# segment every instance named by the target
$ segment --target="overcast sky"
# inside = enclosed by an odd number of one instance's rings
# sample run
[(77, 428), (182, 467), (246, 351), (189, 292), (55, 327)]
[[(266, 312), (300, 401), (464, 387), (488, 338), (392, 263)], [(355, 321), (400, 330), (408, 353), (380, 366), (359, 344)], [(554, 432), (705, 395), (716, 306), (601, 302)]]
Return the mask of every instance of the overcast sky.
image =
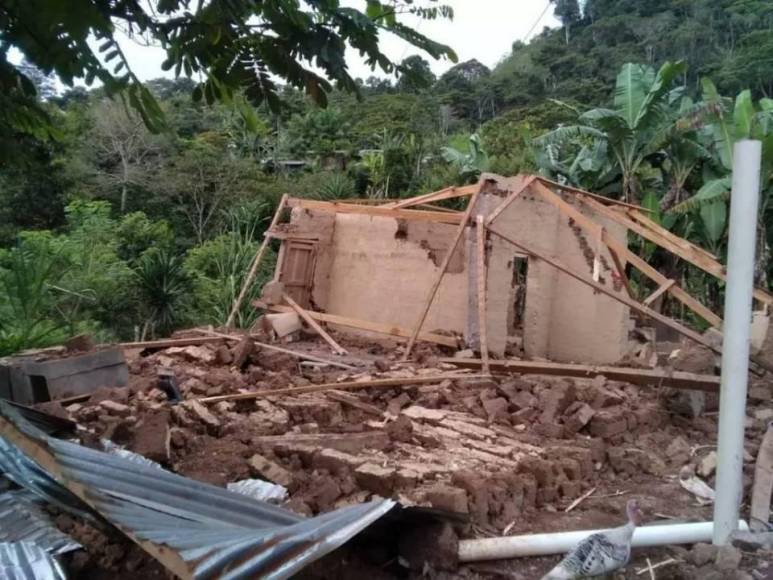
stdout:
[[(404, 22), (433, 39), (451, 46), (456, 51), (460, 62), (475, 58), (491, 68), (507, 53), (515, 40), (525, 40), (541, 31), (544, 26), (558, 26), (548, 0), (439, 0), (453, 7), (455, 15), (452, 21), (442, 19), (430, 21), (404, 17)], [(124, 37), (120, 42), (135, 73), (144, 80), (173, 75), (160, 69), (165, 54), (161, 49), (142, 46)], [(390, 58), (399, 61), (406, 57), (420, 52), (392, 35), (383, 35), (382, 48)], [(352, 76), (366, 78), (374, 73), (364, 64), (355, 51), (349, 51), (348, 60)], [(435, 73), (440, 74), (454, 65), (448, 61), (436, 61), (423, 54), (429, 60)], [(365, 4), (365, 0), (343, 0), (343, 4), (362, 9)]]

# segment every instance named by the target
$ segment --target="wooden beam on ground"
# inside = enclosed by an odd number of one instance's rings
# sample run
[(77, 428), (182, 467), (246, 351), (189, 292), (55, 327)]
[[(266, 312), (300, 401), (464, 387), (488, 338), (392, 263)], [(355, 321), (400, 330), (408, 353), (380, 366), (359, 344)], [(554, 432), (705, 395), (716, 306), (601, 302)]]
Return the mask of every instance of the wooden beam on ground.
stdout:
[(193, 346), (215, 342), (221, 342), (225, 339), (223, 337), (209, 336), (200, 336), (198, 337), (190, 337), (175, 339), (164, 339), (147, 341), (129, 342), (118, 343), (119, 346), (125, 349), (150, 349), (154, 350), (163, 349), (174, 347)]
[[(629, 250), (626, 244), (618, 240), (607, 232), (602, 226), (567, 202), (540, 182), (538, 180), (533, 187), (547, 201), (595, 237), (600, 235), (603, 242), (621, 258), (626, 260), (661, 287), (669, 279), (637, 255)], [(677, 285), (672, 285), (669, 290), (674, 297), (713, 326), (720, 329), (722, 325), (721, 318)], [(591, 199), (594, 208), (604, 215), (618, 213)]]
[(292, 198), (288, 202), (288, 206), (336, 213), (365, 215), (377, 217), (387, 217), (395, 219), (456, 224), (462, 222), (462, 214), (458, 212), (434, 211), (403, 209), (393, 209), (382, 206), (372, 206), (356, 204), (351, 204)]
[(487, 308), (486, 285), (487, 272), (486, 263), (486, 233), (483, 215), (477, 215), (476, 220), (476, 276), (477, 286), (479, 341), (480, 351), (483, 362), (483, 372), (487, 374), (490, 372), (487, 330)]
[(330, 391), (335, 390), (356, 390), (370, 388), (390, 388), (408, 385), (439, 383), (445, 380), (466, 379), (475, 379), (488, 378), (488, 375), (471, 375), (455, 373), (426, 376), (426, 375), (419, 376), (340, 382), (289, 388), (264, 390), (255, 392), (224, 395), (197, 399), (198, 403), (208, 404), (224, 401), (247, 400), (272, 396), (304, 394)]
[(486, 228), (497, 219), (501, 213), (511, 205), (513, 201), (535, 181), (536, 177), (534, 176), (529, 176), (522, 182), (520, 186), (513, 190), (501, 204), (495, 208), (491, 214), (486, 218), (485, 222)]
[(341, 355), (348, 354), (348, 351), (339, 345), (321, 326), (314, 318), (310, 316), (308, 312), (295, 302), (288, 294), (284, 293), (283, 296), (284, 301), (310, 326), (327, 342), (336, 354)]
[[(338, 325), (391, 336), (397, 338), (410, 338), (412, 330), (394, 325), (374, 322), (331, 314), (306, 310), (307, 314), (316, 320)], [(453, 348), (459, 348), (459, 341), (452, 336), (443, 335), (429, 332), (420, 332), (419, 339), (427, 342), (431, 342)], [(252, 304), (258, 308), (279, 312), (292, 312), (291, 307), (280, 305), (270, 305), (264, 302), (256, 300)]]
[(270, 241), (271, 237), (268, 232), (274, 230), (287, 203), (288, 199), (288, 195), (284, 194), (281, 199), (277, 209), (265, 234), (262, 242), (253, 260), (247, 275), (243, 282), (238, 295), (233, 304), (230, 312), (225, 324), (226, 327), (230, 328), (247, 292), (254, 281), (257, 271)]
[(760, 446), (756, 460), (752, 493), (749, 525), (753, 531), (766, 531), (770, 520), (770, 509), (773, 490), (773, 425), (769, 425), (766, 433)]
[[(357, 367), (351, 365), (305, 353), (299, 352), (269, 344), (264, 343), (254, 340), (255, 346), (264, 349), (289, 355), (302, 360), (308, 360), (348, 370), (357, 370)], [(223, 339), (239, 342), (244, 338), (244, 335), (231, 335), (222, 333), (212, 330), (196, 329), (199, 331)], [(248, 335), (254, 339), (259, 335)]]
[(384, 417), (384, 412), (376, 406), (363, 402), (354, 396), (341, 391), (332, 390), (326, 392), (325, 395), (327, 398), (348, 406), (355, 408), (369, 414), (380, 417)]
[(391, 203), (384, 206), (394, 209), (398, 209), (416, 206), (428, 203), (433, 203), (439, 201), (461, 197), (470, 196), (480, 189), (480, 184), (475, 184), (471, 185), (458, 187), (454, 186), (448, 187), (441, 190)]
[(642, 302), (646, 306), (651, 306), (655, 301), (672, 287), (676, 282), (674, 279), (669, 279), (668, 281), (660, 286)]
[(453, 240), (446, 253), (435, 280), (425, 301), (422, 312), (412, 332), (403, 357), (403, 361), (407, 361), (427, 316), (446, 271), (454, 253), (467, 227), (471, 215), (480, 193), (480, 187), (469, 200), (468, 205), (462, 217)]
[[(666, 386), (674, 388), (718, 392), (721, 377), (676, 371), (668, 371), (649, 369), (557, 363), (539, 361), (497, 360), (489, 363), (494, 374), (512, 373), (550, 375), (584, 378), (591, 378), (602, 375), (611, 380), (626, 382), (639, 385)], [(477, 359), (444, 358), (441, 362), (469, 369), (478, 369), (482, 367), (482, 361)]]
[[(598, 291), (626, 305), (633, 310), (650, 318), (676, 331), (682, 335), (708, 348), (717, 354), (721, 354), (721, 349), (713, 344), (698, 333), (682, 325), (670, 318), (652, 309), (641, 304), (627, 296), (614, 291), (604, 285), (591, 280), (557, 260), (530, 248), (493, 228), (489, 228), (489, 232), (497, 235), (528, 254), (547, 263), (557, 269)], [(768, 371), (773, 373), (773, 366), (757, 356), (750, 356), (750, 360)]]

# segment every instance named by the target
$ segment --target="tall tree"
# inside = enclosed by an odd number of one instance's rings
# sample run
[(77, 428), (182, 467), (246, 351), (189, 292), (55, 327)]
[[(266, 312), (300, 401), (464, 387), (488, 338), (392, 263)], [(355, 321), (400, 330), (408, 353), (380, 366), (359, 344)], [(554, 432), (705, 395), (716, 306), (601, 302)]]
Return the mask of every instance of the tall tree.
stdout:
[(564, 28), (566, 45), (568, 45), (570, 41), (570, 29), (581, 19), (581, 13), (578, 0), (551, 0), (551, 3), (555, 5), (554, 12), (555, 16), (560, 20)]

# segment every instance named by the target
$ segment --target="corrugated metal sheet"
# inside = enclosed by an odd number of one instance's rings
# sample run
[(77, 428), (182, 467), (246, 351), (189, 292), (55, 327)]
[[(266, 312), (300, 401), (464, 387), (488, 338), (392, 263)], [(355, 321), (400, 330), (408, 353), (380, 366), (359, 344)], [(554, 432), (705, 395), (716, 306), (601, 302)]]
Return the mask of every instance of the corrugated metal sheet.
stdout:
[(0, 495), (0, 542), (6, 543), (19, 542), (33, 543), (40, 548), (51, 554), (60, 554), (80, 548), (80, 544), (56, 528), (50, 518), (36, 503), (36, 496), (25, 490), (19, 490), (5, 493)]
[(2, 542), (0, 546), (0, 577), (4, 580), (65, 580), (66, 576), (59, 562), (36, 544), (28, 542)]
[[(340, 546), (393, 508), (395, 503), (387, 499), (348, 507), (308, 519), (287, 510), (165, 471), (132, 462), (124, 458), (49, 437), (25, 421), (17, 412), (0, 401), (0, 427), (12, 426), (13, 430), (5, 429), (18, 444), (28, 449), (34, 443), (37, 458), (45, 454), (47, 464), (52, 464), (59, 473), (59, 482), (25, 455), (17, 446), (0, 438), (0, 468), (10, 467), (31, 476), (29, 488), (58, 502), (70, 500), (74, 509), (84, 512), (84, 503), (67, 490), (85, 490), (82, 497), (99, 514), (134, 539), (153, 554), (170, 569), (191, 578), (258, 578), (281, 579), (289, 577), (310, 563)], [(14, 479), (23, 486), (21, 476)]]

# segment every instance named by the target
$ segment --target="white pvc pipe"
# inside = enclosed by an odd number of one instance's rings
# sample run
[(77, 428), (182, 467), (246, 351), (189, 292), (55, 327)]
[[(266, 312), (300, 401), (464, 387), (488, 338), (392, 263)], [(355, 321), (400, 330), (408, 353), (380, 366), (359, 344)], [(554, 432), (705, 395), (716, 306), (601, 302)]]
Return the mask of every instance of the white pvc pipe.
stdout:
[[(605, 530), (586, 530), (579, 531), (537, 534), (460, 541), (458, 550), (459, 560), (465, 562), (506, 559), (520, 557), (560, 554), (568, 552), (582, 540), (590, 535)], [(680, 544), (690, 544), (711, 541), (714, 526), (713, 522), (699, 522), (645, 526), (636, 528), (632, 541), (632, 547), (636, 548)], [(745, 521), (739, 521), (736, 526), (744, 531), (749, 529)]]
[(714, 508), (714, 544), (722, 545), (727, 543), (729, 535), (736, 529), (742, 497), (742, 478), (751, 321), (754, 265), (761, 158), (761, 141), (744, 140), (735, 143), (730, 211), (727, 278), (725, 294), (720, 405), (719, 416), (717, 476), (715, 485), (716, 497)]

